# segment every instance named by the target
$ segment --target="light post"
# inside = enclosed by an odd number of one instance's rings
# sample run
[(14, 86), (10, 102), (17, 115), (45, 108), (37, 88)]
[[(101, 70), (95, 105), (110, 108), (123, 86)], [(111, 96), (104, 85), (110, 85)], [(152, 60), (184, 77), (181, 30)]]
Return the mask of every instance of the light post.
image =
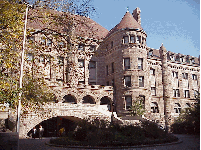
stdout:
[(18, 102), (17, 115), (17, 127), (16, 129), (19, 135), (20, 122), (20, 119), (21, 105), (22, 87), (22, 82), (23, 74), (24, 58), (25, 48), (26, 34), (27, 18), (28, 12), (28, 8), (32, 5), (30, 5), (26, 3), (25, 3), (27, 7), (26, 8), (25, 18), (24, 29), (23, 44), (21, 58), (20, 74), (19, 87), (20, 89)]

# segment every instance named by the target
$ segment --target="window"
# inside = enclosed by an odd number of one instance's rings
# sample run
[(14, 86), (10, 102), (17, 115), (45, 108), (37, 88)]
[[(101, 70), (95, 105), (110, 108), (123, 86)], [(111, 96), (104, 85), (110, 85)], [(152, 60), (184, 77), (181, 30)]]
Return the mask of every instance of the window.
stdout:
[(159, 113), (158, 104), (156, 102), (152, 102), (151, 105), (151, 112), (154, 113)]
[(109, 74), (108, 69), (108, 64), (106, 67), (106, 74), (108, 75)]
[(180, 94), (179, 89), (173, 89), (173, 97), (180, 97)]
[(195, 63), (195, 61), (193, 57), (191, 60), (192, 63)]
[(59, 57), (61, 56), (57, 57), (58, 61), (58, 65), (59, 65), (63, 66), (64, 64), (64, 57)]
[(114, 86), (114, 79), (112, 79), (112, 83), (111, 81), (113, 88)]
[(148, 56), (153, 56), (153, 50), (151, 50), (148, 52)]
[(89, 64), (89, 69), (96, 68), (96, 62), (94, 61), (90, 61)]
[(124, 66), (125, 70), (130, 69), (130, 58), (125, 58), (124, 61)]
[(114, 73), (114, 61), (112, 64), (112, 73)]
[(193, 74), (192, 73), (192, 78), (193, 80), (197, 80), (197, 75)]
[(143, 58), (138, 58), (138, 69), (143, 70)]
[(52, 46), (52, 42), (49, 38), (47, 41), (47, 46)]
[(126, 37), (123, 37), (123, 41), (125, 42), (122, 43), (126, 44), (130, 41), (129, 40), (128, 36), (124, 36)]
[(190, 111), (191, 106), (190, 103), (186, 103), (185, 107), (185, 111), (187, 112), (191, 112)]
[(51, 57), (49, 55), (46, 60), (48, 62), (46, 63), (51, 63)]
[(134, 36), (130, 36), (130, 43), (135, 43), (135, 39)]
[(96, 46), (94, 45), (90, 45), (90, 51), (94, 52), (96, 50)]
[(174, 109), (175, 111), (175, 113), (181, 113), (181, 105), (179, 103), (175, 103)]
[(80, 59), (79, 58), (78, 63), (79, 67), (82, 68), (84, 67), (84, 60)]
[(178, 72), (172, 71), (172, 77), (174, 78), (178, 78)]
[(139, 36), (136, 36), (136, 43), (140, 43), (140, 39)]
[(84, 51), (84, 45), (83, 44), (79, 44), (78, 46), (78, 50), (80, 50)]
[(27, 55), (27, 59), (28, 61), (32, 61), (33, 59), (33, 54), (32, 53), (28, 53)]
[(126, 108), (126, 109), (130, 109), (132, 105), (132, 97), (130, 96), (125, 96)]
[(173, 62), (175, 59), (174, 55), (170, 55), (170, 58)]
[(31, 44), (32, 43), (35, 41), (35, 36), (28, 36), (27, 38)]
[(180, 57), (180, 62), (184, 62), (184, 58), (182, 57)]
[(151, 87), (151, 95), (154, 96), (156, 95), (156, 88), (155, 87)]
[(65, 42), (61, 41), (59, 42), (58, 43), (58, 47), (61, 48), (65, 48)]
[(189, 90), (184, 90), (184, 97), (186, 98), (190, 98), (190, 95)]
[(40, 64), (41, 63), (45, 63), (45, 58), (42, 54), (39, 59)]
[(144, 76), (139, 76), (139, 87), (144, 87)]
[(184, 79), (188, 79), (188, 73), (182, 73), (183, 80)]
[(45, 37), (42, 37), (41, 39), (41, 43), (42, 45), (46, 45), (46, 41)]
[(155, 69), (152, 69), (151, 67), (150, 71), (150, 75), (155, 75)]
[(113, 41), (111, 41), (111, 50), (113, 47)]
[(199, 94), (197, 90), (194, 90), (194, 97), (197, 98), (198, 94)]
[(131, 76), (125, 76), (124, 78), (125, 82), (124, 80), (125, 83), (126, 88), (127, 87), (131, 87)]

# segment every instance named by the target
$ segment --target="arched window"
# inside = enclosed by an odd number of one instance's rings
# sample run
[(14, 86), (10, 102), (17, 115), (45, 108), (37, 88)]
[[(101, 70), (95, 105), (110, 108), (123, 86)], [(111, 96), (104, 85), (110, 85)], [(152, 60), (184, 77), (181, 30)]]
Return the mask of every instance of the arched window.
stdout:
[(95, 100), (93, 99), (94, 98), (89, 95), (88, 95), (84, 97), (83, 98), (83, 103), (95, 104)]
[(109, 111), (111, 111), (111, 102), (109, 97), (105, 96), (103, 97), (102, 97), (100, 101), (100, 105), (107, 105)]
[(62, 98), (66, 101), (63, 102), (68, 103), (76, 104), (77, 102), (76, 98), (73, 96), (69, 94), (70, 95), (66, 95)]

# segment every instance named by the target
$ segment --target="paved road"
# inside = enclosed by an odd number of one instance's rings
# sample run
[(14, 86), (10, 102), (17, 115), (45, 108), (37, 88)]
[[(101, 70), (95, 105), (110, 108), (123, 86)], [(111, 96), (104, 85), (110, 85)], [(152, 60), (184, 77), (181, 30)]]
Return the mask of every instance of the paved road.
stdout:
[[(200, 150), (200, 138), (199, 136), (189, 135), (175, 135), (180, 138), (183, 142), (179, 144), (170, 145), (160, 146), (150, 147), (134, 148), (130, 148), (127, 150)], [(54, 147), (45, 145), (45, 143), (49, 141), (51, 139), (49, 138), (43, 138), (42, 140), (40, 139), (20, 139), (20, 141), (19, 150), (75, 150), (79, 148), (70, 148)]]

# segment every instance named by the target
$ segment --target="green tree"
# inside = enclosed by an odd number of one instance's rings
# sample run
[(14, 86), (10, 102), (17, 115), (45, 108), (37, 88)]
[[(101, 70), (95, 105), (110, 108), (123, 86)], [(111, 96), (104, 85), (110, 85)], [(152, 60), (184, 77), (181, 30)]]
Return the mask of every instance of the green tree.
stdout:
[(173, 125), (171, 127), (173, 132), (176, 133), (180, 133), (195, 134), (199, 134), (200, 132), (200, 93), (198, 93), (198, 95), (196, 97), (195, 102), (193, 107), (182, 110), (181, 114), (179, 116), (175, 121)]
[(139, 116), (143, 115), (145, 111), (144, 105), (144, 101), (143, 97), (136, 97), (136, 100), (133, 101), (131, 108), (131, 115), (133, 116), (137, 116), (135, 115)]

